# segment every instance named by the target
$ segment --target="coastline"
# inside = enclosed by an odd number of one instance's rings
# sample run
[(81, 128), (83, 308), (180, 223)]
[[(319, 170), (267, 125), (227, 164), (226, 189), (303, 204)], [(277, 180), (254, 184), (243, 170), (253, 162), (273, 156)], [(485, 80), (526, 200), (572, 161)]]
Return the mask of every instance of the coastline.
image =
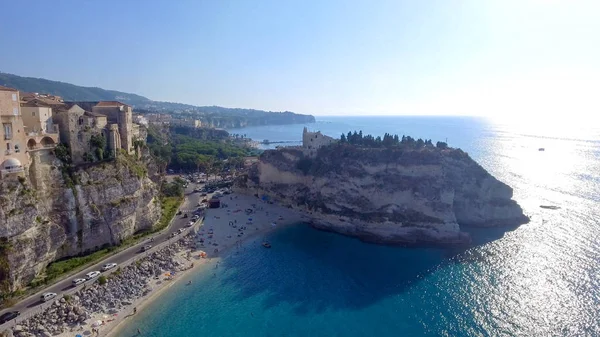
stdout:
[[(145, 309), (162, 295), (170, 288), (184, 278), (194, 272), (205, 272), (207, 266), (217, 263), (231, 255), (236, 247), (242, 248), (260, 235), (264, 235), (279, 228), (305, 221), (300, 213), (295, 210), (288, 209), (276, 204), (270, 204), (252, 196), (234, 193), (221, 199), (226, 207), (215, 209), (207, 209), (204, 222), (198, 229), (198, 233), (206, 235), (212, 230), (213, 235), (210, 243), (221, 242), (217, 247), (218, 252), (199, 246), (195, 254), (202, 250), (207, 253), (208, 259), (194, 258), (194, 267), (178, 273), (175, 279), (154, 286), (151, 292), (139, 298), (117, 313), (117, 319), (101, 327), (98, 336), (115, 337), (130, 321), (126, 319), (134, 315), (133, 308), (137, 308), (137, 313)], [(239, 226), (248, 228), (247, 233), (238, 238)], [(254, 209), (253, 213), (247, 216), (244, 211), (249, 208)], [(253, 219), (245, 224), (241, 224), (240, 218)], [(235, 224), (237, 219), (238, 229), (229, 225), (230, 220)], [(72, 332), (65, 334), (60, 334), (61, 337), (71, 336)], [(90, 319), (91, 323), (99, 318)], [(276, 222), (276, 226), (271, 225)]]

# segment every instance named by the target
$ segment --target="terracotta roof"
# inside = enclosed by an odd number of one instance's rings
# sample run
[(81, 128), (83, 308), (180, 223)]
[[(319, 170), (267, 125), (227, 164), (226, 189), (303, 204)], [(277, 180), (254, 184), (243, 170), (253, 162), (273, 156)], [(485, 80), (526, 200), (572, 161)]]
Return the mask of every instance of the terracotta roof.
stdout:
[(24, 99), (31, 99), (35, 98), (35, 95), (36, 94), (27, 92), (19, 91), (20, 98), (23, 100)]
[(0, 85), (0, 91), (18, 91), (18, 90), (11, 88), (3, 86)]
[(116, 101), (101, 101), (95, 106), (104, 107), (116, 107), (124, 105), (127, 106), (129, 105)]
[(21, 103), (21, 107), (49, 107), (48, 105), (34, 99), (35, 100), (28, 101), (24, 103)]

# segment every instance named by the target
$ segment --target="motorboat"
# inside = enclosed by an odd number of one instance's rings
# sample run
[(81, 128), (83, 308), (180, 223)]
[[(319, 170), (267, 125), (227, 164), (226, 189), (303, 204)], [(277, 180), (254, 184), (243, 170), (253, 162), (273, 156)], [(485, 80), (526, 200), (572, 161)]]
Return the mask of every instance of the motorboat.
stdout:
[(262, 246), (266, 248), (271, 248), (271, 244), (268, 242), (266, 241), (262, 243)]

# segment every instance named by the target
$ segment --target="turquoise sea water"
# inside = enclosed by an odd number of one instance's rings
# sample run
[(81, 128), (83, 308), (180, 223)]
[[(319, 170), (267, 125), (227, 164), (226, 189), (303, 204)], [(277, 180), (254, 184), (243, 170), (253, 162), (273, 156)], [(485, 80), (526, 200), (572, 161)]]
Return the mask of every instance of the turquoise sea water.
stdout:
[[(387, 132), (448, 141), (451, 146), (461, 147), (493, 174), (515, 188), (515, 198), (532, 218), (530, 223), (516, 228), (470, 229), (475, 240), (473, 246), (464, 249), (404, 248), (372, 245), (331, 233), (320, 232), (301, 224), (273, 232), (270, 238), (274, 248), (264, 249), (257, 242), (249, 243), (246, 251), (226, 259), (219, 268), (187, 276), (194, 281), (190, 287), (185, 285), (187, 279), (176, 285), (135, 317), (119, 334), (132, 337), (140, 327), (143, 336), (600, 336), (600, 209), (600, 129), (593, 126), (560, 124), (508, 124), (463, 117), (388, 117), (352, 118), (323, 118), (308, 127), (335, 136), (353, 129), (377, 135)], [(299, 140), (304, 125), (293, 125), (233, 130), (259, 140)], [(561, 206), (559, 210), (541, 209), (540, 204)]]

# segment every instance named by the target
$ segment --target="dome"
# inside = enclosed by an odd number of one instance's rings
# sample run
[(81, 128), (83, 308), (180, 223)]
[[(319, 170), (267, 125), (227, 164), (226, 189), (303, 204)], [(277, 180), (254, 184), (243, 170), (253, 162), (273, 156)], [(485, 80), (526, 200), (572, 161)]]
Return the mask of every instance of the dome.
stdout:
[(22, 166), (21, 162), (17, 159), (13, 158), (9, 158), (2, 163), (2, 168), (6, 169), (17, 168), (22, 168)]

